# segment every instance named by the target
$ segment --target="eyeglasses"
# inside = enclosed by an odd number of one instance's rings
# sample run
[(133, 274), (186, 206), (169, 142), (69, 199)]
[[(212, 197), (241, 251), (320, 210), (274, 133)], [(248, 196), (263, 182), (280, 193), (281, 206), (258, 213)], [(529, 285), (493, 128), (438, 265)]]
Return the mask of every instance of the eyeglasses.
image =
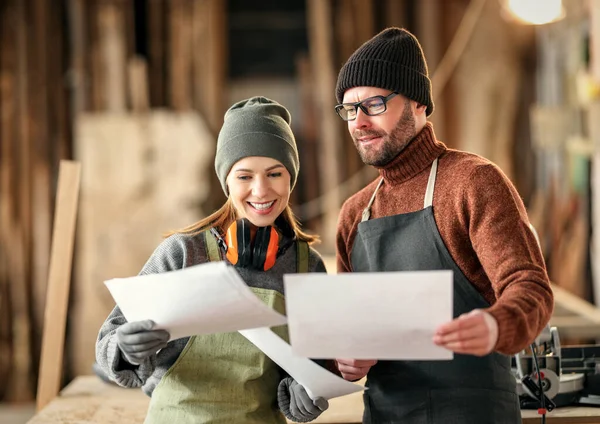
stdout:
[(381, 95), (370, 97), (359, 102), (353, 103), (345, 103), (336, 105), (335, 109), (338, 115), (345, 121), (351, 121), (356, 119), (357, 113), (359, 107), (367, 116), (375, 116), (384, 113), (387, 109), (387, 102), (397, 95), (399, 93), (393, 92), (387, 96), (381, 96)]

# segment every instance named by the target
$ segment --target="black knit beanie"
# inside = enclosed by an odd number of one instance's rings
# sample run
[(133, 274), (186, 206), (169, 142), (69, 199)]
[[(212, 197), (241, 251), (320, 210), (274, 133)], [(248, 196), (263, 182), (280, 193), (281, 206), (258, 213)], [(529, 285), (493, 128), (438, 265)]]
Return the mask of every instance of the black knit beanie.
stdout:
[(404, 29), (393, 27), (384, 30), (366, 42), (355, 51), (341, 69), (338, 78), (336, 88), (336, 97), (339, 103), (342, 103), (344, 92), (350, 88), (366, 86), (376, 87), (400, 93), (406, 97), (427, 106), (426, 115), (430, 116), (434, 109), (434, 105), (431, 93), (431, 82), (428, 75), (428, 69), (422, 49), (416, 37)]
[(291, 188), (293, 189), (296, 182), (299, 169), (299, 158), (295, 138), (290, 127), (291, 119), (289, 111), (279, 103), (265, 97), (258, 96), (237, 102), (229, 108), (225, 115), (223, 125), (218, 136), (215, 160), (215, 171), (226, 195), (229, 195), (226, 183), (226, 178), (234, 164), (245, 157), (254, 156), (270, 157), (282, 163), (290, 173), (291, 179)]

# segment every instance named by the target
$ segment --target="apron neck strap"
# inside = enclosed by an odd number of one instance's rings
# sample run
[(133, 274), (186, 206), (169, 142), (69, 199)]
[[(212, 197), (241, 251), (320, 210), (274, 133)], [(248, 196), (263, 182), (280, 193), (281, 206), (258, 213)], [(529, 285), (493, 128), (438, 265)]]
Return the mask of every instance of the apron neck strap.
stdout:
[(369, 220), (370, 216), (370, 210), (373, 203), (376, 195), (378, 191), (384, 180), (382, 177), (372, 195), (366, 208), (363, 210), (362, 215), (361, 222), (363, 222)]
[(431, 168), (427, 186), (424, 202), (424, 209), (432, 205), (434, 189), (437, 171), (438, 157), (433, 162)]
[[(431, 168), (424, 200), (424, 209), (432, 205), (434, 189), (437, 171), (438, 157), (433, 162)], [(384, 180), (385, 179), (381, 178), (371, 197), (367, 206), (362, 213), (361, 223), (370, 219), (370, 211), (375, 199), (376, 195)]]

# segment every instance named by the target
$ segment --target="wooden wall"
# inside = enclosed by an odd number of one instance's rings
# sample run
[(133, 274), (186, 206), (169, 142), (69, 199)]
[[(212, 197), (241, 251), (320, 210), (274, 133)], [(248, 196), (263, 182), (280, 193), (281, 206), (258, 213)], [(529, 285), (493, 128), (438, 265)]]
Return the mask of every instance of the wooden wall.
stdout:
[[(133, 186), (117, 182), (128, 178), (117, 163), (138, 163), (145, 148), (159, 154), (171, 141), (163, 129), (187, 122), (198, 130), (183, 131), (178, 136), (201, 140), (193, 149), (186, 143), (172, 143), (175, 149), (195, 150), (189, 161), (204, 173), (189, 177), (208, 187), (183, 216), (187, 219), (213, 210), (225, 200), (211, 166), (215, 138), (231, 97), (230, 65), (237, 58), (229, 54), (230, 14), (237, 4), (235, 0), (5, 0), (0, 2), (0, 377), (0, 398), (23, 400), (33, 398), (39, 354), (57, 167), (59, 159), (87, 160), (82, 169), (82, 217), (79, 223), (71, 312), (80, 317), (93, 302), (99, 302), (93, 319), (71, 322), (66, 379), (89, 370), (99, 319), (112, 305), (101, 279), (135, 271), (164, 231), (179, 225), (175, 209), (165, 208), (142, 244), (134, 242), (136, 228), (113, 208), (94, 221), (93, 213), (111, 192), (132, 210), (159, 208), (143, 189), (161, 191), (154, 178), (142, 179), (141, 190), (128, 190)], [(437, 108), (432, 118), (440, 138), (450, 146), (472, 150), (502, 162), (508, 173), (513, 174), (513, 136), (527, 130), (517, 118), (529, 104), (517, 102), (519, 89), (530, 75), (531, 63), (522, 59), (531, 48), (531, 40), (500, 19), (497, 2), (454, 0), (307, 0), (304, 6), (306, 46), (295, 52), (294, 75), (286, 78), (285, 87), (296, 86), (301, 120), (293, 120), (303, 167), (294, 197), (295, 211), (308, 230), (322, 234), (323, 242), (317, 249), (332, 254), (337, 214), (342, 201), (378, 175), (361, 163), (344, 124), (333, 112), (335, 83), (340, 66), (359, 45), (387, 26), (404, 26), (417, 34), (428, 58)], [(478, 17), (450, 67), (446, 54), (467, 13)], [(157, 172), (158, 168), (140, 166), (131, 170), (130, 178)], [(530, 187), (531, 176), (514, 174), (519, 187)], [(129, 249), (129, 259), (119, 258), (111, 248)], [(110, 153), (119, 160), (100, 168)], [(102, 172), (110, 172), (107, 186), (102, 185)], [(262, 74), (256, 80), (267, 81), (278, 76)], [(154, 138), (143, 134), (160, 127)], [(103, 259), (110, 263), (98, 274)], [(200, 162), (198, 146), (206, 149)], [(446, 65), (445, 76), (436, 73)], [(95, 253), (98, 257), (92, 265), (89, 260)], [(105, 229), (111, 234), (95, 237)], [(258, 5), (268, 9), (269, 0)], [(474, 9), (485, 2), (486, 8)]]
[(54, 190), (59, 160), (70, 156), (70, 141), (69, 108), (66, 36), (63, 30), (65, 7), (63, 2), (49, 2), (42, 0), (8, 0), (0, 2), (0, 252), (0, 382), (0, 398), (25, 400), (33, 398), (34, 378), (38, 364), (46, 281), (48, 269)]

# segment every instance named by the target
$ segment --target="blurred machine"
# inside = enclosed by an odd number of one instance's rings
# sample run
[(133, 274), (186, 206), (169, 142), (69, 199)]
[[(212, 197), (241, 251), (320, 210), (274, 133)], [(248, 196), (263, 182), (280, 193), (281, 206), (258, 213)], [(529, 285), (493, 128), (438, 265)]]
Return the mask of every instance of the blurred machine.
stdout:
[[(549, 412), (555, 407), (577, 405), (600, 406), (600, 345), (590, 345), (561, 347), (557, 327), (546, 327), (533, 344), (530, 352), (523, 352), (514, 356), (512, 361), (514, 374), (517, 381), (517, 389), (522, 409), (536, 409), (540, 407), (540, 400), (539, 381), (540, 380), (546, 400), (546, 407)], [(539, 370), (539, 379), (534, 359), (537, 359)], [(533, 356), (534, 349), (536, 358)]]

